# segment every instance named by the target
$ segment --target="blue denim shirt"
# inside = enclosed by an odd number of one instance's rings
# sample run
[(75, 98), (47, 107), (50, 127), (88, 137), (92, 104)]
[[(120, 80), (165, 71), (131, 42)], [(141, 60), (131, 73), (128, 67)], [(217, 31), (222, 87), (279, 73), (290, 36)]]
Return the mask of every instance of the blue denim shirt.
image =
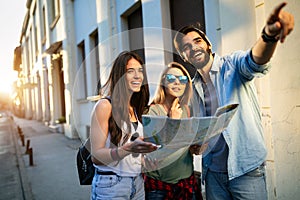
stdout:
[[(239, 105), (238, 109), (231, 121), (227, 129), (222, 133), (229, 148), (229, 152), (227, 166), (229, 180), (231, 180), (253, 170), (261, 165), (265, 160), (267, 153), (263, 135), (263, 130), (262, 126), (260, 109), (257, 98), (256, 89), (254, 83), (254, 78), (266, 74), (269, 70), (269, 65), (257, 65), (252, 59), (250, 50), (246, 51), (238, 51), (228, 56), (221, 57), (215, 54), (212, 67), (210, 73), (211, 79), (217, 91), (219, 106), (234, 103), (238, 103)], [(196, 74), (193, 80), (193, 91), (198, 94), (194, 95), (191, 102), (193, 116), (203, 116), (203, 101), (204, 97), (200, 81), (198, 79), (200, 74)], [(202, 163), (203, 167), (202, 173), (204, 181), (206, 173), (211, 161), (211, 154), (209, 153), (204, 156)]]

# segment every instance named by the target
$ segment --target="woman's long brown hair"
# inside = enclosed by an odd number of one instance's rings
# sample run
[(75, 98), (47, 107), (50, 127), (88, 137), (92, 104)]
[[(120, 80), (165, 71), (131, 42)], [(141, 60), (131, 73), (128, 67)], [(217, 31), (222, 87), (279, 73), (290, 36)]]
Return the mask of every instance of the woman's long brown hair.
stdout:
[[(128, 51), (124, 51), (118, 55), (113, 64), (109, 77), (107, 81), (101, 89), (101, 93), (106, 90), (108, 90), (107, 95), (111, 97), (112, 110), (112, 114), (109, 120), (109, 129), (111, 136), (111, 145), (119, 145), (121, 140), (123, 145), (128, 139), (131, 133), (131, 124), (129, 116), (129, 108), (128, 101), (134, 109), (140, 122), (142, 121), (142, 116), (143, 112), (147, 105), (149, 101), (149, 89), (147, 77), (146, 72), (146, 68), (142, 60), (136, 53)], [(144, 79), (140, 91), (132, 93), (129, 89), (128, 84), (126, 80), (126, 68), (128, 61), (133, 58), (136, 60), (142, 65)], [(123, 139), (122, 134), (123, 130), (125, 132), (125, 136)], [(124, 128), (124, 121), (126, 125)]]

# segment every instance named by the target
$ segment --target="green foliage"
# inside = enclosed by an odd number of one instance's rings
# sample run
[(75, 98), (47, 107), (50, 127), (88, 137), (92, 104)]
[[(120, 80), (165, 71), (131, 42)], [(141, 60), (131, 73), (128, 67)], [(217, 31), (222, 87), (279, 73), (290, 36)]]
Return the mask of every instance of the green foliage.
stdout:
[(58, 124), (66, 123), (66, 118), (63, 116), (55, 120), (55, 123)]

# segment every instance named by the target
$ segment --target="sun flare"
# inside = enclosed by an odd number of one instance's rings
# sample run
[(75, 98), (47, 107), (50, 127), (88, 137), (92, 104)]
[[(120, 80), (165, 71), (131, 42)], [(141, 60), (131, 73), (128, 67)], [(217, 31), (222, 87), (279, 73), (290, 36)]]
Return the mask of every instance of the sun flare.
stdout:
[(3, 72), (5, 73), (1, 73), (0, 78), (0, 92), (3, 93), (11, 94), (12, 92), (12, 87), (13, 89), (12, 85), (14, 80), (15, 82), (15, 74), (10, 72)]

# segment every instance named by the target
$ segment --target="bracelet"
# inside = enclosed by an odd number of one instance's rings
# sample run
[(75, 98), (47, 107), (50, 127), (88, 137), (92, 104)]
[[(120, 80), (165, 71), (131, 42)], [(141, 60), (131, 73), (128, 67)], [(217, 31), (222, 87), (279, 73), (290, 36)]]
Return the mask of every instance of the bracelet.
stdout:
[(121, 160), (121, 158), (118, 153), (118, 148), (112, 148), (110, 151), (110, 153), (112, 160), (116, 161)]
[(279, 39), (278, 35), (273, 36), (269, 36), (265, 31), (265, 26), (262, 31), (261, 36), (264, 42), (269, 43), (276, 43)]
[(117, 146), (115, 153), (116, 151), (116, 156), (118, 157), (118, 161), (119, 160), (123, 159), (119, 156), (118, 149), (118, 148)]

